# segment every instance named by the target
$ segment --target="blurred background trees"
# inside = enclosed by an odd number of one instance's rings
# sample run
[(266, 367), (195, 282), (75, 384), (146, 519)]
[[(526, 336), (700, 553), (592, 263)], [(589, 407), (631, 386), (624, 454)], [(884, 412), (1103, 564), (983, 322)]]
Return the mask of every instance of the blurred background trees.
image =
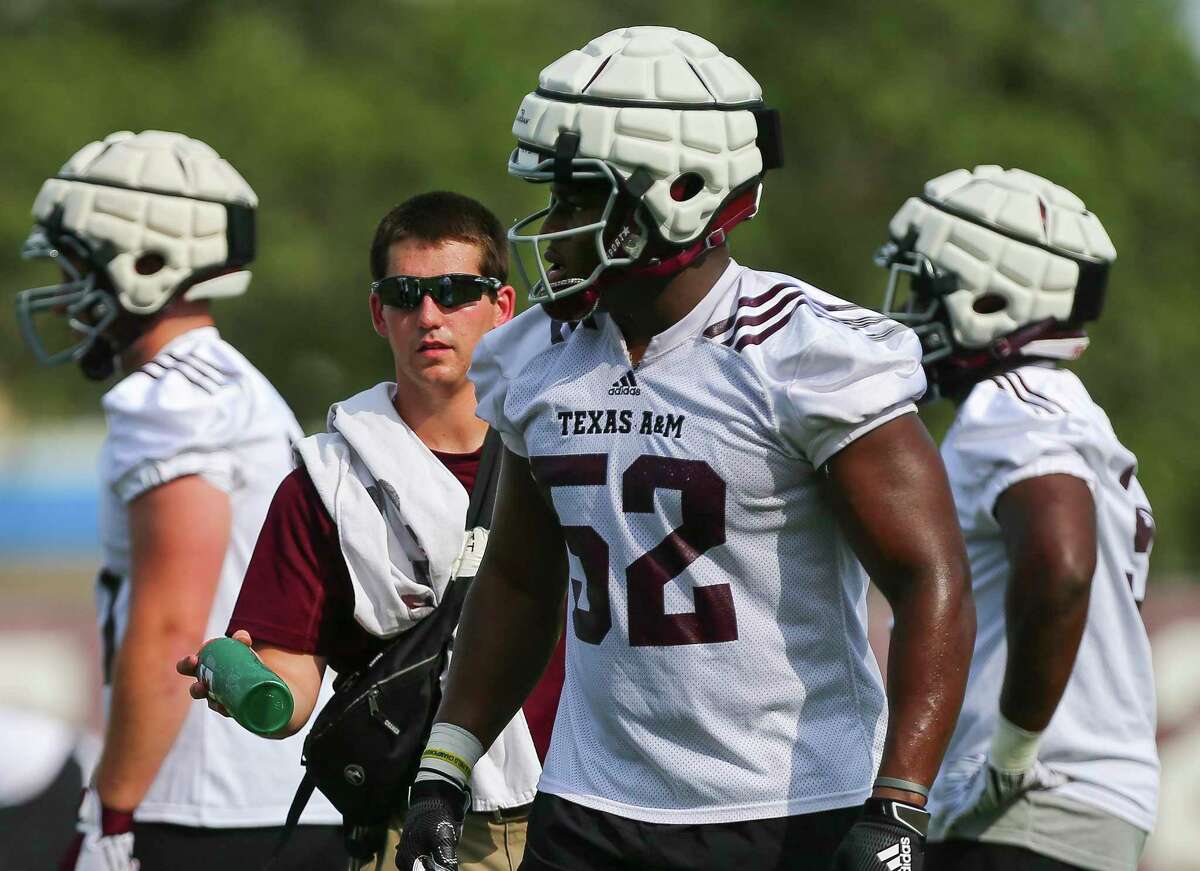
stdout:
[[(733, 236), (734, 256), (753, 266), (789, 272), (865, 305), (878, 305), (885, 277), (869, 260), (893, 211), (928, 178), (957, 167), (992, 162), (1042, 173), (1079, 193), (1104, 221), (1119, 250), (1105, 318), (1091, 330), (1095, 346), (1076, 367), (1141, 462), (1139, 473), (1155, 506), (1159, 532), (1154, 561), (1156, 579), (1200, 570), (1200, 497), (1200, 384), (1194, 371), (1200, 344), (1193, 285), (1200, 274), (1200, 87), (1193, 8), (1162, 0), (1007, 0), (1001, 3), (759, 0), (555, 2), (407, 0), (318, 2), (207, 0), (5, 0), (0, 11), (0, 267), (8, 292), (52, 281), (45, 267), (18, 260), (34, 194), (76, 148), (115, 129), (170, 128), (207, 140), (241, 170), (260, 195), (260, 253), (250, 294), (216, 308), (221, 328), (275, 382), (310, 431), (320, 426), (328, 403), (387, 377), (391, 361), (367, 322), (367, 251), (374, 225), (390, 206), (418, 191), (446, 187), (478, 196), (508, 223), (542, 205), (546, 191), (507, 178), (504, 168), (514, 110), (545, 64), (608, 29), (629, 24), (671, 24), (705, 35), (746, 65), (784, 116), (786, 167), (769, 177), (760, 218)], [(101, 389), (68, 372), (40, 370), (22, 346), (11, 311), (0, 308), (0, 427), (22, 429), (96, 413)], [(935, 431), (946, 424), (948, 408), (929, 416)]]

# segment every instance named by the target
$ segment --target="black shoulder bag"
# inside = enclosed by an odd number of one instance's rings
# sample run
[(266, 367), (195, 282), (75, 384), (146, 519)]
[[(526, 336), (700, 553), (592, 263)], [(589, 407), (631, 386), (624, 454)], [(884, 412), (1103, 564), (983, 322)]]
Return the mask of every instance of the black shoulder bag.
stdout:
[[(318, 788), (342, 814), (352, 855), (373, 854), (380, 828), (405, 810), (408, 790), (414, 778), (441, 697), (440, 682), (471, 578), (453, 578), (434, 612), (403, 633), (360, 670), (340, 676), (333, 682), (334, 694), (318, 714), (304, 743), (302, 761), (306, 771), (290, 808), (280, 844), (286, 843), (313, 791)], [(482, 448), (480, 464), (466, 516), (465, 528), (490, 527), (499, 473), (499, 436), (489, 429)]]

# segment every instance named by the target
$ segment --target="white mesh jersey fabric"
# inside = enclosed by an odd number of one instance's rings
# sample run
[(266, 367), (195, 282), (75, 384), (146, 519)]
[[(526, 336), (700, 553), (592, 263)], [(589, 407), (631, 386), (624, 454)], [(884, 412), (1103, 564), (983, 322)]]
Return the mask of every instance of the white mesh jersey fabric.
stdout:
[[(61, 209), (62, 228), (96, 246), (111, 245), (115, 255), (106, 266), (124, 308), (136, 314), (152, 314), (164, 305), (181, 281), (199, 269), (224, 263), (228, 256), (226, 202), (256, 207), (258, 197), (237, 171), (206, 144), (174, 132), (146, 131), (137, 135), (123, 131), (84, 146), (64, 166), (58, 176), (45, 181), (34, 203), (33, 214), (38, 221), (47, 221), (55, 210)], [(165, 259), (165, 267), (150, 275), (138, 274), (135, 261), (145, 252), (155, 252)]]
[[(638, 167), (645, 167), (655, 179), (643, 198), (668, 242), (681, 243), (695, 239), (733, 188), (761, 174), (764, 163), (756, 144), (757, 124), (749, 108), (762, 103), (761, 87), (741, 65), (698, 36), (668, 27), (636, 27), (614, 30), (561, 57), (539, 75), (539, 90), (524, 97), (513, 126), (513, 134), (520, 142), (542, 151), (553, 151), (558, 134), (566, 129), (580, 134), (579, 156), (605, 160), (627, 179)], [(682, 204), (672, 199), (671, 182), (683, 173), (697, 173), (704, 181), (704, 190)], [(645, 104), (620, 106), (575, 102), (577, 97)]]
[[(981, 347), (1025, 325), (1050, 317), (1065, 321), (1071, 313), (1080, 266), (1068, 257), (1018, 240), (1023, 239), (1071, 255), (1111, 262), (1117, 254), (1100, 220), (1071, 192), (1039, 176), (1016, 169), (1004, 170), (996, 166), (978, 166), (971, 172), (961, 168), (927, 182), (923, 198), (909, 198), (889, 224), (889, 232), (893, 239), (903, 239), (912, 231), (918, 232), (915, 248), (943, 268), (958, 274), (961, 288), (945, 297), (956, 342), (967, 348)], [(1002, 297), (1006, 305), (997, 311), (975, 312), (972, 303), (988, 293)], [(973, 218), (969, 221), (941, 209), (943, 205)]]
[[(100, 529), (105, 568), (97, 587), (97, 614), (106, 660), (118, 649), (127, 624), (130, 594), (130, 545), (127, 504), (147, 490), (181, 476), (196, 474), (229, 494), (232, 511), (231, 535), (204, 637), (223, 636), (269, 503), (280, 481), (291, 469), (291, 443), (303, 435), (289, 408), (267, 380), (211, 327), (189, 331), (168, 344), (153, 360), (119, 382), (102, 398), (109, 431), (100, 456), (101, 498)], [(266, 741), (195, 702), (190, 708), (180, 733), (135, 815), (138, 820), (181, 825), (237, 828), (281, 825), (302, 772), (299, 762), (305, 731), (282, 741)], [(340, 816), (324, 797), (315, 793), (301, 820), (307, 824), (340, 822)], [(327, 684), (317, 705), (323, 704), (330, 690)]]
[(905, 411), (924, 388), (916, 339), (904, 328), (792, 279), (732, 265), (689, 316), (652, 340), (638, 366), (631, 368), (618, 329), (602, 315), (568, 332), (534, 311), (484, 337), (472, 370), (482, 415), (501, 430), (510, 449), (529, 456), (534, 475), (549, 492), (571, 543), (572, 613), (569, 618), (566, 680), (541, 789), (625, 817), (659, 823), (710, 823), (762, 818), (854, 805), (866, 797), (878, 763), (886, 722), (885, 698), (865, 633), (866, 577), (820, 494), (818, 466), (852, 439)]
[(1152, 828), (1156, 811), (1158, 763), (1155, 747), (1155, 697), (1149, 642), (1136, 605), (1144, 595), (1154, 528), (1150, 505), (1136, 475), (1136, 458), (1118, 440), (1107, 417), (1073, 373), (1033, 363), (979, 383), (962, 406), (941, 447), (970, 556), (978, 628), (965, 703), (930, 802), (936, 825), (956, 812), (965, 781), (984, 760), (996, 719), (1007, 654), (1004, 600), (1010, 570), (1001, 533), (993, 513), (997, 498), (1014, 483), (1048, 474), (1070, 474), (1088, 482), (1096, 504), (1098, 551), (1086, 627), (1070, 681), (1039, 748), (1039, 760), (1072, 779), (1056, 792), (1124, 819), (1147, 832)]

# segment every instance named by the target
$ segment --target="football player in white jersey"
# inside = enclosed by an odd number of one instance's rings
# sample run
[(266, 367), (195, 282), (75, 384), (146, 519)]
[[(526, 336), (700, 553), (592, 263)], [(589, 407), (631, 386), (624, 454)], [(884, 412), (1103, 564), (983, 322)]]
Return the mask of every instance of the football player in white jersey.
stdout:
[[(764, 170), (779, 164), (778, 125), (752, 76), (708, 41), (669, 27), (614, 30), (550, 65), (517, 111), (511, 175), (552, 185), (550, 205), (509, 232), (518, 256), (528, 248), (534, 308), (482, 339), (471, 367), (481, 415), (501, 432), (506, 446), (494, 537), (466, 607), (447, 692), (412, 794), (397, 866), (454, 866), (454, 834), (470, 769), (537, 679), (566, 617), (566, 678), (522, 869), (921, 868), (925, 799), (958, 710), (973, 636), (966, 558), (942, 464), (912, 405), (926, 387), (912, 331), (786, 275), (750, 270), (732, 261), (724, 237), (756, 210)], [(889, 666), (891, 714), (865, 632), (868, 572), (898, 613)]]
[[(1088, 344), (1083, 325), (1099, 316), (1114, 248), (1100, 222), (1072, 192), (1028, 172), (981, 165), (934, 178), (894, 216), (879, 262), (891, 270), (884, 311), (914, 326), (923, 339), (925, 369), (935, 389), (959, 407), (942, 449), (971, 561), (978, 631), (963, 710), (931, 797), (930, 869), (1134, 869), (1155, 817), (1158, 765), (1155, 744), (1155, 699), (1148, 638), (1139, 615), (1154, 527), (1149, 504), (1136, 476), (1136, 459), (1118, 440), (1108, 419), (1075, 375), (1058, 364), (1078, 357)], [(900, 294), (900, 277), (910, 278), (910, 293)]]
[[(268, 746), (235, 725), (197, 711), (178, 687), (173, 662), (225, 628), (271, 495), (290, 468), (291, 443), (302, 434), (286, 403), (250, 362), (218, 335), (208, 301), (245, 292), (254, 251), (255, 194), (234, 168), (203, 143), (173, 132), (120, 132), (84, 146), (40, 190), (33, 207), (35, 224), (23, 254), (52, 261), (63, 272), (63, 283), (19, 293), (18, 317), (28, 343), (42, 363), (78, 362), (91, 380), (121, 376), (102, 399), (108, 429), (99, 464), (101, 483), (100, 533), (104, 562), (96, 587), (107, 721), (103, 750), (80, 810), (78, 834), (61, 867), (92, 871), (257, 867), (269, 855), (299, 777), (302, 736)], [(312, 805), (287, 868), (344, 868), (337, 812), (325, 801)], [(56, 330), (63, 347), (49, 345)]]

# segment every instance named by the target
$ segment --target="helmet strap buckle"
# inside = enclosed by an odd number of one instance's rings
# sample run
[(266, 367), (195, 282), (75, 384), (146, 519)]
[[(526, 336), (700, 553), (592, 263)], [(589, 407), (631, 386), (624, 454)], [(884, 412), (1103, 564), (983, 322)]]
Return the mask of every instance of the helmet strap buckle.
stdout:
[(573, 173), (572, 164), (578, 152), (580, 141), (580, 134), (570, 131), (563, 131), (558, 136), (555, 142), (555, 151), (553, 169), (555, 184), (566, 185), (571, 182)]

